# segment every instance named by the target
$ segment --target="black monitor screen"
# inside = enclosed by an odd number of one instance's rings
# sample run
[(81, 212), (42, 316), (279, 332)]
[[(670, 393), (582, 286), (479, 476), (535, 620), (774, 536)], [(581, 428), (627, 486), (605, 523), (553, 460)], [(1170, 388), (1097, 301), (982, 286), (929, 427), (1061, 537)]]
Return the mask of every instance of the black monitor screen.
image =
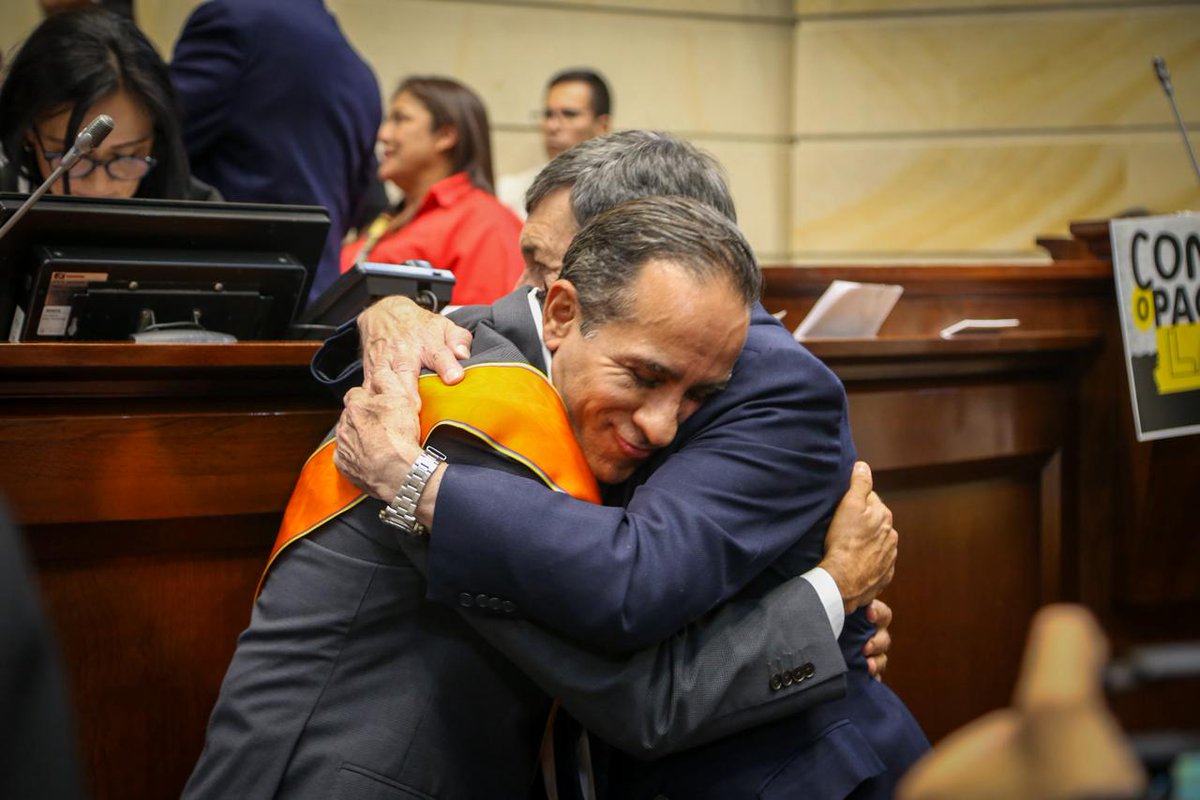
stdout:
[[(0, 242), (0, 323), (11, 341), (127, 341), (134, 333), (178, 328), (213, 331), (244, 339), (282, 339), (302, 302), (322, 252), (330, 220), (320, 207), (47, 196), (38, 201)], [(0, 220), (7, 219), (21, 205), (24, 195), (0, 194)]]

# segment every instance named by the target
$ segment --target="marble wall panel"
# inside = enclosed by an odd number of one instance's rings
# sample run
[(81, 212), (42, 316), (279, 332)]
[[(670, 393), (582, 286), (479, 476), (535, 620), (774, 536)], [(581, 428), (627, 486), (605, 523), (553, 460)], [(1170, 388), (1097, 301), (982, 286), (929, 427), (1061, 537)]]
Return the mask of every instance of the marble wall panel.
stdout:
[(786, 143), (754, 142), (693, 137), (691, 141), (717, 158), (724, 167), (737, 210), (739, 224), (762, 263), (775, 264), (789, 262), (788, 214), (790, 175), (789, 154), (790, 148)]
[(0, 52), (3, 52), (5, 64), (14, 53), (17, 46), (40, 21), (42, 17), (38, 3), (33, 0), (21, 0), (21, 2), (9, 2), (0, 6)]
[(735, 17), (753, 20), (792, 22), (792, 10), (790, 0), (483, 0), (481, 1), (509, 5), (529, 5), (541, 7), (579, 7), (616, 13), (665, 14), (681, 14), (691, 16)]
[(545, 163), (544, 150), (540, 134), (532, 130), (510, 130), (494, 127), (492, 137), (494, 165), (497, 175), (523, 171)]
[[(414, 72), (450, 73), (475, 87), (487, 102), (493, 121), (497, 172), (519, 171), (542, 160), (535, 119), (545, 77), (566, 65), (591, 64), (605, 72), (615, 86), (617, 127), (655, 127), (679, 132), (715, 153), (725, 164), (750, 238), (766, 261), (868, 255), (911, 259), (1031, 254), (1036, 234), (1063, 231), (1069, 219), (1109, 214), (1137, 204), (1160, 210), (1200, 206), (1172, 118), (1149, 65), (1151, 55), (1167, 56), (1185, 119), (1200, 119), (1200, 3), (1058, 0), (648, 0), (327, 0), (348, 35), (376, 70), (385, 96), (402, 75)], [(167, 56), (194, 0), (138, 0), (139, 22)], [(37, 21), (36, 3), (0, 7), (0, 45), (10, 49)]]
[(1038, 234), (1065, 234), (1069, 221), (1110, 216), (1139, 205), (1158, 212), (1200, 208), (1200, 192), (1177, 135), (1147, 134), (960, 138), (956, 139), (801, 143), (792, 158), (791, 251), (796, 260), (971, 259), (1003, 259), (1038, 255), (1034, 242)]
[[(626, 127), (654, 127), (738, 136), (784, 136), (788, 133), (792, 34), (787, 4), (773, 0), (711, 0), (697, 5), (669, 0), (648, 3), (524, 2), (421, 0), (328, 0), (328, 5), (353, 43), (375, 69), (385, 96), (404, 74), (441, 73), (458, 77), (481, 93), (497, 126), (534, 128), (545, 80), (558, 69), (583, 64), (599, 68), (613, 84), (618, 123)], [(138, 22), (168, 59), (183, 22), (199, 0), (138, 0)], [(38, 21), (36, 6), (31, 1), (25, 9), (0, 8), (1, 45), (10, 46)]]
[[(594, 65), (607, 75), (614, 89), (617, 128), (644, 127), (674, 131), (713, 151), (727, 166), (739, 205), (754, 211), (746, 217), (748, 237), (759, 252), (781, 259), (787, 244), (787, 140), (792, 26), (685, 16), (661, 17), (577, 8), (415, 0), (334, 0), (330, 4), (350, 37), (376, 69), (386, 93), (397, 76), (415, 71), (446, 72), (464, 80), (483, 95), (492, 119), (497, 174), (522, 170), (540, 163), (543, 157), (535, 120), (545, 80), (556, 70), (574, 64)], [(404, 27), (441, 34), (404, 37), (404, 47), (396, 47), (394, 31)]]
[[(741, 141), (728, 139), (693, 136), (688, 139), (702, 149), (712, 154), (724, 167), (739, 215), (739, 223), (761, 261), (769, 264), (789, 261), (787, 205), (789, 201), (790, 169), (789, 159), (790, 147), (786, 142)], [(498, 173), (521, 170), (541, 163), (541, 138), (533, 132), (511, 132), (501, 130), (493, 133), (493, 142), (497, 165), (513, 165), (496, 167)]]
[(532, 7), (499, 3), (431, 2), (427, 0), (339, 0), (330, 3), (347, 33), (373, 65), (385, 87), (409, 72), (449, 73), (474, 87), (486, 99), (495, 124), (533, 127), (545, 80), (558, 69), (582, 64), (596, 67), (607, 76), (613, 87), (617, 124), (627, 127), (655, 127), (748, 136), (786, 135), (789, 125), (787, 102), (791, 59), (791, 26), (699, 18), (598, 12), (579, 7)]
[(154, 42), (165, 59), (170, 60), (174, 44), (188, 16), (195, 7), (200, 4), (200, 0), (136, 0), (135, 9), (138, 24)]
[(1150, 64), (1154, 54), (1167, 57), (1184, 118), (1200, 121), (1200, 3), (977, 2), (973, 0), (845, 0), (796, 0), (790, 248), (795, 260), (957, 260), (1041, 258), (1033, 240), (1041, 233), (1064, 233), (1070, 220), (1111, 215), (1137, 205), (1163, 211), (1200, 207), (1200, 196), (1170, 110)]
[[(794, 0), (793, 9), (796, 16), (802, 19), (814, 15), (912, 15), (936, 13), (964, 13), (1025, 10), (1067, 6), (1097, 6), (1096, 0)], [(1158, 2), (1141, 0), (1127, 0), (1126, 5), (1186, 5), (1193, 0), (1162, 0)]]
[(1150, 62), (1156, 54), (1166, 57), (1185, 118), (1200, 119), (1200, 5), (1099, 8), (1016, 13), (868, 17), (799, 23), (796, 30), (794, 129), (797, 134), (823, 136), (969, 130), (1049, 129), (1173, 124), (1174, 119)]

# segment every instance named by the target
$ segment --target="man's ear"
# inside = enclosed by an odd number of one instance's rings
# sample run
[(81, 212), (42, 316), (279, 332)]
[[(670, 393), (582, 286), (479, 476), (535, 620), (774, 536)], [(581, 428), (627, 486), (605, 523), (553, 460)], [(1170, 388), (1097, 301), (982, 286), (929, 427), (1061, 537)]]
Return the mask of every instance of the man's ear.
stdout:
[(596, 117), (593, 124), (594, 127), (597, 131), (597, 136), (607, 135), (611, 130), (611, 116), (608, 114), (604, 114)]
[(549, 285), (543, 307), (543, 340), (548, 350), (555, 352), (561, 343), (581, 322), (580, 311), (576, 287), (569, 280), (559, 279)]
[(442, 126), (434, 131), (434, 148), (437, 153), (448, 153), (452, 151), (459, 141), (457, 128), (453, 125), (447, 124)]

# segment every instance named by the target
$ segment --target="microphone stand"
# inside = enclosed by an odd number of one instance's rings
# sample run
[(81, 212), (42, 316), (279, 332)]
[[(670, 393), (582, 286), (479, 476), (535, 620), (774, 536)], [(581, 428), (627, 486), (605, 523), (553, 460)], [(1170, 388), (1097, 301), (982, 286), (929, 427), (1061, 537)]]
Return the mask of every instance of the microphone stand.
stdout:
[(58, 167), (53, 170), (48, 178), (28, 197), (11, 217), (0, 228), (0, 240), (4, 237), (28, 211), (62, 175), (72, 168), (83, 156), (89, 153), (106, 137), (113, 127), (112, 119), (106, 115), (100, 115), (78, 135), (73, 145), (63, 157)]
[(0, 228), (0, 240), (4, 237), (28, 211), (45, 193), (49, 188), (55, 182), (78, 161), (81, 154), (76, 156), (75, 161), (68, 165), (65, 157), (61, 163), (41, 185), (26, 199), (12, 216)]
[(1153, 64), (1155, 71), (1173, 112), (1194, 172), (1200, 182), (1200, 169), (1188, 135), (1187, 129), (1176, 103), (1171, 79), (1164, 58), (1160, 56), (1153, 59)]

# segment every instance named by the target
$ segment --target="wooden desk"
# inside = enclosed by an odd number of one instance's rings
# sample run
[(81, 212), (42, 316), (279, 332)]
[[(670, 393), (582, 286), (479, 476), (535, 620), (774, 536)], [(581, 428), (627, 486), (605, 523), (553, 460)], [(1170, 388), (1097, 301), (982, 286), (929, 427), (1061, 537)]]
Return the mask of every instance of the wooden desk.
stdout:
[(89, 789), (95, 800), (176, 797), (200, 752), (206, 722), (238, 634), (248, 623), (252, 594), (282, 511), (304, 459), (336, 419), (339, 404), (310, 381), (307, 365), (316, 346), (290, 343), (225, 346), (0, 345), (0, 489), (30, 541), (49, 615), (56, 625), (78, 717), (80, 743)]
[[(1200, 438), (1190, 437), (1140, 444), (1135, 439), (1110, 262), (1094, 258), (1039, 267), (970, 266), (773, 268), (765, 270), (767, 309), (786, 309), (794, 327), (833, 279), (904, 284), (905, 293), (875, 342), (810, 341), (807, 345), (846, 381), (858, 454), (874, 465), (879, 490), (894, 511), (902, 538), (898, 577), (885, 596), (897, 610), (895, 656), (887, 677), (935, 740), (975, 715), (1008, 703), (1032, 609), (1057, 599), (1083, 602), (1098, 615), (1118, 654), (1133, 644), (1200, 637), (1200, 529), (1190, 512), (1200, 470)], [(1200, 680), (1131, 692), (1111, 699), (1121, 721), (1130, 730), (1194, 727), (1200, 705)], [(976, 338), (959, 357), (940, 343), (929, 344), (941, 365), (923, 364), (911, 337), (926, 336), (962, 318), (1020, 318), (1021, 330)], [(1088, 251), (1102, 253), (1108, 228), (1092, 226)], [(989, 346), (995, 357), (980, 361)]]
[(1068, 563), (1063, 559), (1074, 531), (1063, 489), (1073, 483), (1074, 417), (1078, 412), (1077, 376), (1096, 352), (1098, 340), (1088, 334), (1048, 333), (945, 341), (911, 337), (875, 341), (812, 341), (808, 346), (843, 378), (849, 397), (852, 426), (859, 455), (872, 465), (877, 487), (894, 513), (901, 540), (897, 577), (884, 596), (896, 612), (895, 641), (887, 678), (934, 741), (965, 722), (1009, 701), (1030, 617), (1040, 605), (1066, 596)]

